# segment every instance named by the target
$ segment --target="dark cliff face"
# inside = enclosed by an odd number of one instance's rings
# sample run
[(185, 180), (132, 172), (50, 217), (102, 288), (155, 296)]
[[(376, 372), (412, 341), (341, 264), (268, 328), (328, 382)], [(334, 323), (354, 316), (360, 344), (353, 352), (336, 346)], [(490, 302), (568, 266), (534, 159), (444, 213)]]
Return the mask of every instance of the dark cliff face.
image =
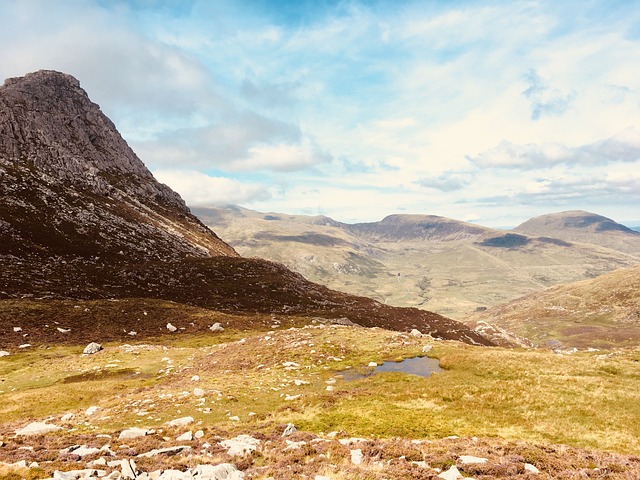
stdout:
[(12, 241), (3, 242), (0, 252), (37, 252), (42, 255), (82, 255), (162, 259), (179, 256), (236, 255), (233, 249), (220, 240), (192, 215), (179, 195), (163, 184), (159, 183), (126, 143), (113, 124), (89, 98), (76, 79), (69, 75), (52, 71), (39, 71), (20, 78), (8, 79), (0, 89), (0, 202), (0, 235), (8, 235)]

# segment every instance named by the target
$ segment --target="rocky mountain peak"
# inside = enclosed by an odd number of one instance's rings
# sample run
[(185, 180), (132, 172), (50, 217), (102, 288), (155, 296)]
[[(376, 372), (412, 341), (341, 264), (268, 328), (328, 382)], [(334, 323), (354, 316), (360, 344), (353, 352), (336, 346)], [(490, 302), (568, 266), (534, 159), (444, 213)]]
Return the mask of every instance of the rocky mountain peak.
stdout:
[(0, 89), (0, 158), (26, 166), (30, 165), (49, 177), (49, 182), (85, 188), (102, 195), (129, 196), (147, 203), (160, 202), (185, 211), (186, 207), (182, 199), (168, 187), (157, 181), (120, 135), (115, 126), (89, 98), (77, 79), (70, 75), (54, 71), (42, 70), (22, 77), (8, 79)]
[(22, 77), (8, 79), (0, 89), (0, 235), (11, 237), (3, 246), (13, 254), (34, 251), (41, 255), (92, 255), (141, 258), (171, 258), (179, 256), (237, 255), (234, 250), (219, 239), (191, 214), (181, 197), (167, 186), (158, 182), (121, 136), (112, 122), (88, 96), (74, 77), (57, 71), (42, 70)]

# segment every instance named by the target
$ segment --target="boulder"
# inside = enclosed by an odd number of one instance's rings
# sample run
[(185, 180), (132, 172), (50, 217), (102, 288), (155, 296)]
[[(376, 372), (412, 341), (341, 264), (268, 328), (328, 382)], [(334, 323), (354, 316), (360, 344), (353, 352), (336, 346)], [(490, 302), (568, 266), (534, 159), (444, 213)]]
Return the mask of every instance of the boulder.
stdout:
[(49, 424), (42, 422), (33, 422), (23, 428), (15, 431), (17, 436), (25, 436), (40, 435), (56, 431), (61, 430), (61, 427), (55, 425)]
[(209, 330), (213, 332), (219, 332), (224, 331), (224, 327), (219, 323), (214, 323), (213, 325), (209, 327)]
[(0, 357), (10, 356), (9, 355), (11, 354), (9, 352), (5, 351), (0, 351)]
[(351, 463), (355, 465), (359, 465), (362, 463), (363, 459), (363, 454), (361, 449), (352, 449), (354, 450), (350, 450), (351, 458)]
[(291, 435), (297, 431), (297, 429), (293, 423), (289, 423), (285, 428), (282, 434), (282, 437), (286, 437)]
[(166, 326), (167, 330), (171, 331), (169, 332), (173, 332), (177, 331), (177, 327), (176, 327), (170, 323), (169, 322)]
[(136, 479), (136, 472), (137, 468), (135, 463), (133, 460), (123, 459), (122, 458), (121, 463), (122, 478), (132, 480)]
[(167, 425), (172, 426), (185, 426), (190, 424), (194, 422), (194, 418), (189, 416), (185, 417), (178, 418), (167, 422), (166, 423)]
[(119, 434), (118, 440), (123, 440), (137, 438), (145, 436), (150, 432), (145, 429), (136, 427), (132, 427), (124, 430)]
[(456, 466), (452, 466), (450, 469), (444, 472), (441, 473), (436, 477), (445, 480), (456, 480), (464, 478), (459, 471)]
[(97, 406), (91, 406), (85, 411), (85, 415), (90, 416), (91, 416), (98, 412), (101, 408)]
[(83, 351), (83, 355), (89, 355), (94, 354), (102, 350), (103, 349), (102, 345), (99, 344), (95, 342), (91, 342), (85, 347)]
[(231, 456), (235, 456), (242, 455), (255, 451), (260, 444), (260, 440), (254, 438), (248, 435), (240, 435), (234, 438), (220, 442), (220, 444), (223, 448), (227, 449), (227, 453)]
[(533, 465), (528, 463), (525, 463), (524, 468), (525, 471), (534, 474), (539, 474), (541, 473), (540, 470)]
[(467, 455), (463, 455), (459, 457), (459, 460), (462, 465), (471, 464), (482, 464), (487, 462), (489, 460), (486, 458), (478, 457)]
[(245, 478), (244, 473), (240, 471), (232, 464), (227, 463), (223, 463), (218, 465), (199, 465), (189, 470), (194, 479), (220, 480), (241, 480)]
[(174, 455), (181, 452), (191, 450), (191, 446), (180, 445), (182, 446), (176, 446), (159, 449), (155, 449), (137, 456), (143, 458), (148, 458), (153, 457), (159, 455)]
[(189, 431), (182, 434), (175, 439), (178, 441), (192, 441), (193, 439), (193, 433), (190, 431)]
[(423, 335), (420, 331), (416, 329), (412, 329), (410, 333), (410, 335), (417, 338), (421, 338)]

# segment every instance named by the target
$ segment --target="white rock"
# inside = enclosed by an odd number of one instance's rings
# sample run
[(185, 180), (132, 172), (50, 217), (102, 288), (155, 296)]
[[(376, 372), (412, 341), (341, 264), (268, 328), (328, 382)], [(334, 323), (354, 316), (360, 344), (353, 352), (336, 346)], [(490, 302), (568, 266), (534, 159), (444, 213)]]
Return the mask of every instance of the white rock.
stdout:
[(23, 428), (15, 431), (17, 436), (24, 436), (39, 435), (44, 434), (55, 431), (61, 430), (61, 427), (55, 425), (49, 424), (42, 422), (33, 422)]
[(240, 421), (240, 417), (238, 416), (233, 416), (229, 417), (229, 420), (232, 421), (238, 422)]
[(214, 323), (213, 325), (209, 327), (209, 330), (213, 332), (215, 332), (224, 331), (224, 327), (219, 323)]
[(284, 451), (296, 450), (307, 444), (305, 441), (295, 442), (288, 440), (286, 440), (287, 445), (288, 446), (284, 448)]
[(287, 394), (284, 399), (286, 401), (293, 401), (301, 397), (303, 396), (300, 394), (295, 395), (291, 395)]
[(327, 385), (326, 387), (326, 391), (334, 391), (334, 388), (336, 388), (332, 385)]
[(423, 345), (422, 351), (423, 353), (427, 353), (431, 351), (432, 349), (432, 345), (425, 345), (424, 347)]
[(417, 338), (421, 338), (423, 336), (421, 332), (420, 331), (416, 329), (412, 329), (410, 333), (410, 335)]
[(57, 327), (57, 331), (61, 333), (68, 333), (72, 330), (70, 329), (66, 329), (59, 327)]
[(91, 406), (85, 411), (85, 415), (90, 416), (91, 416), (98, 412), (101, 408), (97, 406)]
[(134, 480), (136, 477), (136, 471), (137, 469), (134, 460), (121, 459), (121, 464), (122, 478), (127, 479)]
[(368, 367), (376, 367), (379, 365), (375, 362), (369, 362)]
[(261, 441), (248, 435), (240, 435), (234, 438), (220, 442), (220, 444), (223, 448), (227, 449), (227, 453), (232, 456), (236, 456), (241, 455), (255, 451), (258, 447)]
[(9, 352), (5, 351), (0, 351), (0, 357), (10, 356), (9, 355), (11, 354)]
[(174, 332), (178, 330), (177, 327), (176, 327), (170, 323), (169, 322), (166, 326), (167, 330), (171, 331), (169, 332)]
[(525, 471), (535, 474), (540, 474), (540, 470), (533, 465), (528, 463), (525, 463), (524, 468)]
[(191, 431), (187, 431), (189, 432), (186, 432), (176, 438), (176, 441), (192, 441), (193, 439), (193, 435)]
[(314, 478), (314, 480), (333, 480), (331, 479), (333, 478), (324, 476), (318, 475), (316, 475)]
[(202, 397), (205, 395), (206, 391), (200, 388), (195, 388), (193, 392), (194, 396), (198, 397)]
[(20, 349), (25, 349), (30, 347), (33, 345), (26, 343), (28, 344), (23, 344), (18, 347)]
[(194, 437), (197, 439), (203, 438), (204, 437), (204, 433), (203, 430), (199, 430), (195, 432)]
[(200, 380), (200, 379), (199, 375), (195, 375), (191, 377), (191, 381), (196, 382)]
[(361, 464), (363, 460), (363, 456), (362, 451), (361, 449), (352, 449), (354, 450), (350, 450), (351, 458), (351, 462), (355, 465), (359, 465)]
[(22, 328), (20, 327), (13, 327), (13, 331), (17, 333), (17, 332), (21, 332), (22, 330)]
[(123, 440), (137, 438), (146, 436), (150, 432), (146, 429), (136, 427), (132, 427), (124, 430), (119, 434), (118, 440)]
[(89, 355), (94, 354), (102, 350), (103, 349), (102, 345), (99, 344), (95, 342), (91, 342), (85, 347), (83, 351), (83, 355)]
[(69, 451), (72, 453), (81, 457), (94, 454), (99, 452), (102, 451), (98, 448), (92, 447), (88, 447), (85, 445), (83, 445), (79, 447)]
[(297, 429), (293, 423), (289, 423), (285, 428), (282, 434), (282, 437), (286, 437), (291, 435), (297, 431)]
[(460, 473), (456, 466), (454, 465), (448, 470), (439, 474), (438, 477), (444, 480), (457, 480), (463, 478), (464, 478)]
[(75, 418), (75, 415), (72, 413), (67, 413), (61, 417), (61, 421), (64, 422), (68, 422)]
[(185, 417), (183, 417), (166, 422), (167, 425), (172, 426), (185, 426), (190, 424), (194, 422), (194, 418), (189, 416)]
[(467, 455), (463, 455), (459, 457), (459, 461), (464, 465), (469, 464), (482, 464), (487, 462), (489, 460), (486, 458), (478, 457)]
[(239, 471), (233, 464), (225, 463), (214, 465), (199, 465), (189, 470), (189, 471), (194, 478), (212, 480), (240, 480), (244, 479), (244, 472)]
[(297, 379), (295, 379), (294, 382), (296, 386), (307, 385), (311, 384), (310, 383), (310, 382)]
[(168, 447), (160, 449), (155, 449), (137, 456), (143, 458), (148, 458), (163, 454), (169, 455), (173, 455), (181, 452), (191, 450), (191, 446), (186, 446), (178, 446)]

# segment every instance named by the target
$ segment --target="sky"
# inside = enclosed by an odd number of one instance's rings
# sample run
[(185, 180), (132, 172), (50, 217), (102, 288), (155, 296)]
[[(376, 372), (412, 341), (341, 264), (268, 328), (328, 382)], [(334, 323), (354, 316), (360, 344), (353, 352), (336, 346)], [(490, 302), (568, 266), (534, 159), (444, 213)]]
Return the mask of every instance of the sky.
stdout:
[(241, 205), (255, 210), (326, 216), (345, 222), (376, 221), (393, 212), (438, 215), (495, 227), (515, 226), (533, 216), (569, 210), (588, 210), (629, 225), (640, 225), (640, 0), (526, 0), (522, 1), (402, 0), (343, 1), (339, 0), (56, 0), (0, 0), (0, 78), (17, 77), (43, 68), (73, 74), (156, 177), (179, 192), (190, 206)]

